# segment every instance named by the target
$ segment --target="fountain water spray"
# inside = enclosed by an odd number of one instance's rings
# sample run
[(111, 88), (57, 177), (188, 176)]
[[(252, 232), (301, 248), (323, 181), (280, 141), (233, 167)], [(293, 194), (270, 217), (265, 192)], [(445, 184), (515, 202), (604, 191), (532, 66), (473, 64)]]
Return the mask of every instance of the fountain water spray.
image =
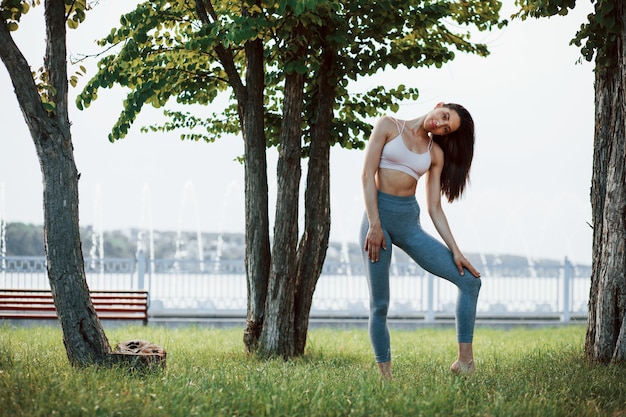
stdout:
[(90, 250), (91, 268), (93, 270), (97, 270), (102, 276), (104, 273), (104, 253), (103, 242), (102, 209), (102, 203), (101, 188), (99, 184), (96, 187), (96, 194), (94, 208), (94, 221), (91, 238), (92, 245)]
[(178, 260), (183, 257), (183, 244), (182, 231), (183, 211), (188, 199), (191, 202), (194, 216), (197, 239), (198, 260), (200, 261), (200, 270), (204, 272), (204, 258), (202, 236), (199, 226), (198, 210), (195, 192), (192, 181), (188, 181), (185, 185), (183, 192), (183, 196), (180, 207), (178, 222), (178, 227), (176, 241), (176, 250), (175, 259)]
[(144, 184), (142, 192), (140, 218), (140, 225), (137, 234), (136, 248), (137, 274), (138, 279), (137, 284), (138, 288), (146, 289), (146, 282), (143, 277), (146, 271), (145, 256), (145, 244), (144, 244), (146, 228), (148, 232), (148, 241), (149, 261), (147, 267), (147, 273), (148, 277), (147, 284), (147, 289), (150, 290), (153, 274), (155, 270), (154, 236), (152, 220), (151, 199), (149, 184)]
[(220, 216), (220, 221), (218, 227), (218, 234), (215, 252), (215, 256), (214, 260), (213, 269), (216, 273), (220, 271), (221, 260), (223, 252), (223, 246), (224, 242), (223, 238), (225, 218), (228, 211), (228, 206), (231, 199), (231, 195), (242, 195), (241, 190), (237, 181), (231, 181), (228, 185), (224, 198), (223, 203), (222, 210)]
[(5, 187), (3, 182), (0, 185), (0, 269), (4, 275), (6, 268), (6, 220), (5, 191)]
[(150, 264), (150, 274), (154, 269), (154, 262), (155, 258), (154, 247), (154, 234), (152, 217), (151, 194), (149, 184), (144, 184), (142, 195), (140, 219), (140, 227), (137, 236), (137, 244), (136, 253), (145, 252), (144, 237), (145, 239), (144, 233), (148, 231), (148, 248)]
[(482, 277), (490, 277), (491, 273), (484, 250), (483, 249), (479, 235), (476, 230), (475, 226), (472, 222), (468, 222), (470, 226), (473, 233), (473, 237), (474, 241), (478, 248), (478, 252), (482, 266), (480, 267)]
[(352, 277), (352, 272), (350, 254), (348, 241), (345, 239), (343, 239), (341, 245), (340, 262), (345, 266), (345, 270), (346, 274), (348, 277)]
[[(341, 222), (339, 224), (341, 240), (341, 244), (340, 261), (343, 265), (347, 276), (352, 278), (352, 270), (349, 241), (350, 242), (348, 231), (345, 223)], [(362, 205), (360, 195), (361, 194), (355, 193), (352, 200), (352, 205), (340, 207), (343, 209), (342, 218), (349, 219), (357, 219), (361, 218), (359, 212), (362, 211)]]
[(531, 278), (536, 278), (537, 274), (533, 257), (531, 254), (525, 234), (520, 225), (517, 221), (517, 228), (521, 239), (523, 244), (526, 251), (526, 256), (528, 267), (529, 274)]

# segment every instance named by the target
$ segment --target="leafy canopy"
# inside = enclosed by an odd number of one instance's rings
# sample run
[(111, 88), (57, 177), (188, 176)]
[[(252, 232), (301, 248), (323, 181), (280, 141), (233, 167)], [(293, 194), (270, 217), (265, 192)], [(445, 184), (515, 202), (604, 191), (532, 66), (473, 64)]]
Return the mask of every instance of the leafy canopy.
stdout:
[[(618, 3), (624, 0), (595, 0), (594, 13), (588, 15), (588, 21), (582, 25), (576, 36), (572, 39), (571, 44), (581, 47), (581, 51), (583, 58), (590, 62), (596, 56), (596, 64), (600, 66), (610, 66), (616, 63), (612, 53), (618, 45), (618, 39), (622, 29), (621, 19), (618, 15)], [(575, 7), (576, 0), (517, 0), (516, 4), (520, 6), (520, 10), (515, 16), (524, 19), (528, 17), (536, 18), (567, 14), (569, 10)]]
[[(41, 0), (0, 0), (0, 14), (8, 30), (11, 32), (17, 31), (22, 17), (28, 13), (32, 8), (41, 5)], [(36, 70), (31, 72), (44, 108), (48, 112), (54, 112), (56, 108), (56, 104), (50, 99), (55, 93), (55, 89), (49, 82), (48, 70), (44, 66)], [(74, 29), (85, 20), (86, 12), (91, 6), (84, 0), (64, 0), (66, 21), (68, 27)], [(80, 66), (78, 70), (70, 77), (69, 81), (72, 86), (76, 86), (78, 82), (78, 77), (83, 75), (87, 72), (84, 66)]]
[[(507, 23), (499, 19), (500, 1), (455, 1), (389, 0), (367, 1), (327, 0), (262, 0), (236, 3), (228, 1), (206, 2), (210, 23), (204, 25), (198, 17), (193, 0), (154, 0), (139, 4), (135, 10), (121, 17), (119, 27), (112, 29), (99, 45), (117, 51), (99, 61), (97, 74), (91, 79), (77, 100), (78, 108), (83, 109), (96, 99), (98, 90), (119, 85), (129, 89), (122, 112), (109, 137), (111, 141), (125, 137), (144, 104), (162, 108), (173, 99), (180, 105), (208, 105), (227, 95), (231, 98), (219, 114), (200, 117), (189, 112), (166, 110), (167, 123), (148, 128), (157, 132), (184, 129), (181, 139), (212, 141), (224, 134), (239, 133), (238, 104), (232, 100), (233, 79), (228, 77), (216, 51), (221, 46), (232, 58), (241, 82), (245, 77), (246, 67), (244, 49), (247, 42), (262, 40), (264, 47), (265, 71), (265, 124), (269, 145), (275, 144), (281, 118), (282, 83), (286, 74), (296, 72), (306, 75), (306, 97), (314, 98), (320, 82), (330, 82), (334, 87), (335, 117), (331, 141), (345, 147), (363, 148), (363, 141), (357, 138), (366, 136), (371, 128), (368, 119), (388, 109), (397, 110), (399, 101), (418, 98), (418, 90), (400, 84), (394, 88), (374, 87), (364, 93), (350, 94), (348, 87), (350, 82), (390, 68), (440, 67), (454, 58), (456, 51), (488, 56), (487, 45), (470, 42), (470, 30), (489, 30)], [(305, 136), (310, 132), (315, 106), (309, 102), (305, 104)], [(324, 54), (332, 54), (333, 66), (322, 66)]]
[[(15, 31), (19, 28), (19, 24), (21, 17), (29, 12), (31, 8), (41, 4), (41, 0), (1, 0), (0, 5), (0, 14), (7, 25), (8, 31)], [(90, 7), (85, 0), (64, 0), (67, 23), (69, 28), (74, 29), (85, 20), (85, 13)]]

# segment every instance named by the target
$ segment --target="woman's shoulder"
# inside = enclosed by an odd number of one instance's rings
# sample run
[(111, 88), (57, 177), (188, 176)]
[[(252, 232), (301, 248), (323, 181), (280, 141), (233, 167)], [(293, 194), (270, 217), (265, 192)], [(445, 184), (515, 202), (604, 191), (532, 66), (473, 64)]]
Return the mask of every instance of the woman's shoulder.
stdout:
[(398, 135), (398, 120), (392, 116), (386, 115), (381, 117), (374, 123), (374, 133), (378, 136), (380, 136), (386, 140), (390, 138)]
[(440, 145), (433, 140), (430, 153), (431, 153), (431, 159), (432, 163), (443, 162), (444, 158), (444, 153)]
[(376, 124), (378, 125), (382, 125), (387, 126), (387, 125), (391, 126), (395, 126), (397, 123), (401, 123), (403, 121), (391, 115), (383, 115), (377, 120)]

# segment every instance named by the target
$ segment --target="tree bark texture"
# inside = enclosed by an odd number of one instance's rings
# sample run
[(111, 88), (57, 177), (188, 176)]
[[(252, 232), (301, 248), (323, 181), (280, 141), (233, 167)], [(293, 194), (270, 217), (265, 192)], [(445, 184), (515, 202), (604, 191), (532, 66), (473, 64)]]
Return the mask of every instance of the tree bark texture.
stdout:
[(611, 52), (611, 64), (607, 66), (597, 63), (595, 81), (595, 132), (591, 197), (593, 224), (593, 248), (592, 271), (585, 353), (589, 359), (603, 363), (626, 361), (626, 191), (626, 98), (624, 89), (626, 88), (626, 62), (625, 58), (626, 34), (624, 26), (626, 9), (622, 1), (616, 1), (614, 12), (621, 31), (616, 46)]
[(305, 198), (304, 231), (298, 247), (295, 304), (295, 350), (297, 355), (304, 354), (308, 330), (310, 312), (315, 288), (322, 270), (327, 251), (331, 224), (330, 213), (330, 141), (333, 117), (333, 110), (336, 80), (329, 79), (334, 61), (333, 51), (324, 51), (320, 72), (319, 83), (316, 93), (317, 108), (315, 121), (312, 125), (312, 129)]
[(90, 298), (86, 278), (79, 231), (78, 206), (78, 174), (74, 159), (68, 115), (65, 10), (63, 0), (45, 0), (46, 42), (45, 66), (50, 88), (46, 97), (47, 101), (55, 104), (55, 112), (45, 112), (27, 62), (13, 41), (4, 23), (0, 29), (0, 53), (11, 77), (21, 109), (35, 145), (43, 177), (44, 195), (44, 242), (46, 251), (48, 274), (57, 312), (63, 331), (63, 339), (70, 364), (77, 366), (103, 362), (111, 350)]
[(37, 139), (39, 159), (43, 175), (44, 193), (44, 241), (47, 259), (48, 275), (58, 317), (63, 330), (63, 338), (70, 363), (77, 365), (102, 362), (110, 351), (110, 347), (91, 301), (86, 279), (78, 222), (78, 175), (73, 158), (71, 140), (68, 132), (64, 132), (57, 124), (49, 123), (41, 137)]
[[(305, 200), (305, 230), (298, 248), (298, 214), (301, 148), (304, 76), (295, 72), (287, 75), (285, 84), (278, 170), (278, 191), (273, 248), (270, 252), (269, 234), (266, 141), (264, 130), (264, 71), (263, 44), (259, 39), (245, 43), (246, 69), (246, 84), (242, 83), (236, 68), (232, 51), (218, 44), (214, 49), (227, 74), (237, 100), (245, 147), (246, 265), (248, 298), (246, 329), (244, 333), (244, 344), (248, 352), (258, 352), (266, 356), (282, 356), (286, 358), (303, 354), (306, 342), (309, 315), (314, 290), (322, 269), (328, 245), (330, 226), (330, 181), (329, 160), (334, 98), (334, 86), (336, 82), (325, 78), (332, 67), (334, 54), (326, 52), (320, 73), (322, 78), (317, 92), (318, 100), (317, 117), (312, 127), (311, 150)], [(201, 21), (207, 25), (218, 18), (210, 2), (196, 0), (196, 10)], [(293, 55), (287, 59), (303, 59), (307, 46), (294, 44)], [(299, 42), (298, 27), (294, 32), (293, 41)]]
[(242, 128), (245, 145), (245, 261), (246, 267), (248, 299), (246, 327), (244, 331), (244, 344), (248, 352), (256, 351), (265, 319), (265, 307), (271, 259), (269, 235), (268, 196), (267, 164), (266, 159), (266, 139), (264, 131), (264, 77), (263, 44), (259, 39), (246, 44), (247, 70), (246, 80), (248, 95), (240, 118), (244, 121)]
[(301, 174), (301, 148), (304, 75), (293, 72), (286, 76), (283, 107), (283, 120), (281, 124), (280, 145), (277, 173), (277, 202), (272, 253), (272, 260), (266, 305), (266, 315), (259, 345), (259, 354), (266, 356), (281, 356), (285, 358), (295, 357), (294, 324), (294, 305), (296, 282), (296, 256), (298, 240), (298, 218), (299, 190)]
[[(265, 305), (271, 258), (269, 236), (268, 191), (266, 151), (266, 138), (264, 128), (264, 101), (265, 79), (263, 44), (260, 39), (246, 42), (244, 49), (246, 60), (246, 84), (242, 82), (234, 60), (233, 51), (219, 44), (215, 46), (215, 51), (226, 73), (238, 104), (238, 112), (244, 144), (245, 224), (245, 256), (247, 291), (247, 319), (243, 339), (245, 347), (248, 352), (256, 351), (265, 317)], [(212, 21), (219, 20), (210, 1), (196, 0), (196, 12), (204, 25), (210, 26)]]

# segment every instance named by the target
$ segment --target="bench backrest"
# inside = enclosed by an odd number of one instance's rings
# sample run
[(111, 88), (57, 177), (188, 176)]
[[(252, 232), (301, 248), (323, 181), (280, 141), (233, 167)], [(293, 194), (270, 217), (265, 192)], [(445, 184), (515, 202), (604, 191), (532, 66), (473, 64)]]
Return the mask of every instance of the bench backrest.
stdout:
[[(141, 320), (147, 324), (149, 299), (147, 291), (139, 290), (127, 290), (122, 291), (90, 291), (91, 300), (99, 318), (103, 320)], [(7, 289), (0, 289), (0, 319), (53, 319), (57, 318), (54, 302), (51, 291), (47, 290)]]

